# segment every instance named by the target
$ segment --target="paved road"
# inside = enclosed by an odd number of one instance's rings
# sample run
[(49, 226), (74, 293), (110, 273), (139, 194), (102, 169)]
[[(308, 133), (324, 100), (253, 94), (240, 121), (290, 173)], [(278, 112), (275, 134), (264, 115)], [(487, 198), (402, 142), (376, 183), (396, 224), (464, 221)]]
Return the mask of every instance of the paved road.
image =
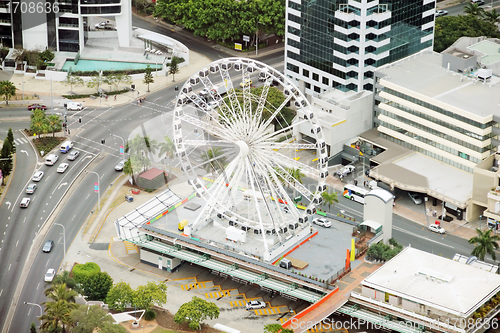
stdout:
[[(448, 7), (444, 7), (445, 10), (448, 11), (448, 15), (454, 15), (452, 16), (461, 15), (465, 15), (464, 11), (463, 11), (466, 4), (467, 3), (460, 3), (462, 4), (453, 5)], [(499, 7), (500, 5), (500, 0), (496, 0), (492, 1), (485, 0), (485, 5), (481, 6), (486, 10), (490, 10), (493, 7)], [(439, 6), (438, 4), (438, 8), (442, 8)]]

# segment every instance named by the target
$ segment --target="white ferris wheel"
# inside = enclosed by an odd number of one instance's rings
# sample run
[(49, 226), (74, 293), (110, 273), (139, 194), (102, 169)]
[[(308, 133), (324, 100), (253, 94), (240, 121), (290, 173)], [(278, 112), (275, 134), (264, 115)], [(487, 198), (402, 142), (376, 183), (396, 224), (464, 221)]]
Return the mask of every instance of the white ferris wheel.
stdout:
[[(198, 196), (206, 200), (198, 218), (189, 224), (193, 233), (202, 228), (212, 219), (251, 233), (254, 237), (263, 237), (266, 250), (271, 237), (281, 242), (298, 230), (308, 226), (308, 215), (315, 213), (317, 205), (322, 202), (321, 193), (326, 189), (325, 180), (328, 175), (326, 146), (321, 129), (306, 98), (282, 73), (263, 63), (245, 58), (227, 58), (216, 61), (189, 78), (179, 92), (173, 116), (173, 140), (181, 166)], [(315, 154), (314, 167), (306, 166), (292, 157), (289, 151), (308, 150)], [(317, 180), (307, 186), (303, 185), (293, 177), (297, 169)], [(307, 130), (310, 143), (293, 140), (292, 135), (296, 135), (299, 127)], [(294, 204), (294, 194), (302, 197), (301, 202), (308, 208), (299, 210)], [(281, 94), (283, 101), (280, 105), (273, 105), (271, 99), (272, 94)], [(292, 117), (285, 115), (285, 111), (292, 112)]]

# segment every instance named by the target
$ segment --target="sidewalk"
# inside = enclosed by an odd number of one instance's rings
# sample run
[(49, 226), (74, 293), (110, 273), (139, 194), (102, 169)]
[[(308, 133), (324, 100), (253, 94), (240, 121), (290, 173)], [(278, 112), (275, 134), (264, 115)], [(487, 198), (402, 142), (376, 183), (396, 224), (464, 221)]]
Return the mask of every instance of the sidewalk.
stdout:
[(436, 4), (437, 9), (441, 9), (456, 5), (462, 3), (467, 2), (464, 0), (445, 0), (437, 2), (437, 6)]

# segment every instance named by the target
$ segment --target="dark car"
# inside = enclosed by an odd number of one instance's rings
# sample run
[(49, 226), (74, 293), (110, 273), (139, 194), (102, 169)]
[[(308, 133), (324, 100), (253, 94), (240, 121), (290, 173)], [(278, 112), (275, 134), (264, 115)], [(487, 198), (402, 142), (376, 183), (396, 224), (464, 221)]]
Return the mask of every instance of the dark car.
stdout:
[(54, 242), (51, 240), (47, 240), (44, 245), (42, 251), (47, 253), (51, 251), (54, 245)]
[(45, 105), (37, 104), (32, 104), (28, 106), (28, 110), (34, 110), (36, 109), (47, 110), (47, 107)]

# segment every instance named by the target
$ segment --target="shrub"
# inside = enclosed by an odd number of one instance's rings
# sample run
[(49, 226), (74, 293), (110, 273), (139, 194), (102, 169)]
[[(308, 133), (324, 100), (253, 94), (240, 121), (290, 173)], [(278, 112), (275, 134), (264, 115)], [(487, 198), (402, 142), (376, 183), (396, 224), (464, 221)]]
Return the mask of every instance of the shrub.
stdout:
[(86, 281), (87, 277), (94, 273), (100, 272), (101, 270), (98, 264), (97, 264), (93, 262), (89, 262), (85, 264), (78, 264), (74, 266), (72, 271), (75, 281), (81, 284), (82, 284)]
[(156, 319), (157, 315), (156, 312), (150, 309), (146, 311), (144, 315), (144, 319), (147, 321), (150, 321)]

